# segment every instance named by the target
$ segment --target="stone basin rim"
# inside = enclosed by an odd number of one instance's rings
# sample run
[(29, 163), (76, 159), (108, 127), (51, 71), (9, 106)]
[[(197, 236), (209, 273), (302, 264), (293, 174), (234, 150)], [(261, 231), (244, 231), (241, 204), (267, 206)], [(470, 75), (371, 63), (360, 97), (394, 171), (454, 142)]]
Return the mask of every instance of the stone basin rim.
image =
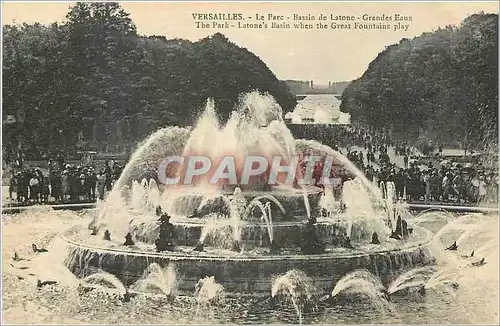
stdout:
[[(233, 226), (233, 222), (228, 218), (215, 219), (205, 218), (190, 218), (185, 217), (181, 218), (171, 218), (170, 220), (173, 225), (184, 226), (191, 226), (193, 227), (206, 226), (207, 222), (212, 221), (223, 221), (229, 223)], [(328, 219), (318, 218), (315, 225), (335, 225), (339, 223), (348, 223), (350, 222), (354, 224), (355, 222), (364, 221), (363, 218), (351, 219), (352, 220), (342, 219)], [(306, 224), (308, 220), (301, 220), (296, 219), (288, 221), (280, 221), (272, 222), (273, 227), (302, 226)], [(240, 220), (238, 225), (247, 226), (261, 226), (263, 227), (267, 225), (267, 223), (263, 221), (256, 221)], [(145, 221), (138, 220), (138, 223), (157, 223), (157, 217)], [(131, 219), (133, 222), (134, 218)]]
[[(312, 194), (324, 192), (322, 188), (310, 185), (302, 185), (301, 188), (293, 188), (285, 187), (281, 186), (273, 187), (272, 191), (268, 191), (260, 190), (256, 191), (242, 190), (240, 194), (245, 197), (250, 196), (254, 197), (265, 196), (281, 196), (288, 195), (293, 196), (295, 195)], [(176, 189), (175, 195), (188, 196), (190, 195), (195, 196), (212, 196), (216, 198), (220, 196), (234, 195), (234, 191), (226, 191), (219, 189), (216, 191), (205, 190), (205, 192), (202, 187), (195, 187), (187, 185), (183, 185), (171, 189)]]
[(227, 261), (239, 262), (258, 261), (292, 260), (297, 261), (327, 260), (333, 257), (338, 258), (355, 258), (364, 257), (372, 255), (381, 255), (396, 252), (406, 252), (428, 245), (432, 242), (433, 236), (432, 232), (422, 227), (416, 227), (425, 231), (426, 235), (412, 245), (407, 247), (401, 248), (372, 251), (359, 251), (352, 253), (329, 253), (317, 255), (305, 255), (301, 254), (289, 255), (277, 255), (245, 257), (231, 256), (205, 256), (191, 255), (184, 253), (169, 252), (163, 253), (148, 251), (135, 251), (111, 248), (105, 248), (92, 245), (79, 243), (73, 240), (68, 239), (65, 235), (61, 234), (58, 236), (66, 243), (73, 246), (98, 252), (114, 254), (119, 254), (131, 256), (145, 256), (159, 258), (167, 258), (173, 260), (184, 260)]
[[(272, 297), (271, 291), (268, 292), (270, 294), (254, 292), (256, 293), (232, 292), (224, 292), (224, 297), (234, 298), (238, 298), (242, 297), (249, 298), (268, 298)], [(152, 293), (135, 290), (128, 289), (128, 293), (135, 295), (143, 295), (147, 297), (154, 298), (159, 298), (166, 296), (163, 294)], [(114, 294), (118, 295), (122, 294), (119, 290), (112, 288), (104, 290), (100, 288), (89, 285), (83, 285), (84, 288), (92, 289), (90, 290), (94, 291), (102, 291), (103, 293)], [(176, 290), (176, 297), (186, 297), (193, 298), (193, 292), (191, 291)], [(317, 291), (316, 295), (320, 295), (324, 292), (320, 291)]]

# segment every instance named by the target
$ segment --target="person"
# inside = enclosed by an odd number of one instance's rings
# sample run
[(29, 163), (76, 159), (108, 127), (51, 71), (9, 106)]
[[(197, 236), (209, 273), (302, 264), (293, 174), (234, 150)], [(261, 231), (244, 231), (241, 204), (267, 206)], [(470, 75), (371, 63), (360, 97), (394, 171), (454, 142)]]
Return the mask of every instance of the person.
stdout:
[(107, 191), (111, 191), (112, 189), (112, 171), (110, 166), (108, 162), (105, 166), (104, 174), (105, 186), (105, 190)]
[(88, 184), (86, 182), (86, 177), (85, 173), (80, 173), (78, 180), (78, 187), (77, 196), (78, 200), (85, 200), (85, 195), (86, 195), (90, 192), (88, 188)]
[(451, 172), (446, 172), (442, 180), (442, 185), (443, 193), (442, 198), (443, 196), (443, 201), (449, 201), (452, 188), (452, 176)]
[(427, 203), (431, 198), (431, 184), (429, 171), (424, 171), (422, 181), (425, 187), (424, 199)]
[(160, 216), (159, 220), (159, 228), (160, 228), (158, 237), (155, 242), (156, 248), (158, 252), (173, 250), (174, 245), (173, 243), (175, 235), (175, 230), (174, 226), (170, 221), (170, 216), (165, 213)]
[(89, 200), (94, 200), (96, 197), (96, 191), (97, 177), (95, 173), (94, 169), (90, 168), (87, 173), (85, 182), (87, 186), (87, 196)]
[(463, 186), (462, 173), (460, 169), (459, 169), (454, 177), (452, 181), (453, 189), (454, 192), (456, 196), (456, 201), (458, 204), (462, 200), (463, 194)]
[(67, 201), (69, 195), (70, 195), (69, 176), (69, 172), (68, 170), (64, 170), (61, 177), (61, 185), (62, 195), (63, 201)]
[(40, 188), (41, 200), (43, 203), (47, 203), (49, 198), (50, 191), (49, 186), (49, 180), (48, 176), (44, 176)]
[(24, 172), (19, 172), (18, 187), (17, 186), (18, 196), (18, 200), (21, 201), (26, 202), (29, 200), (28, 193), (30, 177), (27, 171), (22, 171)]
[(36, 202), (38, 201), (39, 197), (39, 181), (36, 175), (34, 174), (33, 174), (29, 182), (30, 195), (30, 199)]
[(104, 200), (105, 190), (105, 177), (103, 173), (101, 172), (97, 175), (96, 180), (97, 188), (98, 192), (98, 196), (99, 200)]
[(50, 187), (51, 195), (55, 200), (57, 202), (58, 202), (62, 201), (61, 182), (61, 177), (60, 172), (61, 171), (53, 169), (55, 170), (51, 170), (49, 177), (51, 188)]
[(484, 175), (480, 175), (478, 183), (478, 200), (479, 204), (482, 200), (483, 201), (487, 194), (486, 185), (487, 187), (485, 180)]
[(13, 195), (14, 191), (16, 193), (16, 197), (19, 198), (19, 195), (17, 189), (17, 179), (13, 174), (10, 178), (9, 183), (9, 199), (12, 200), (13, 200)]

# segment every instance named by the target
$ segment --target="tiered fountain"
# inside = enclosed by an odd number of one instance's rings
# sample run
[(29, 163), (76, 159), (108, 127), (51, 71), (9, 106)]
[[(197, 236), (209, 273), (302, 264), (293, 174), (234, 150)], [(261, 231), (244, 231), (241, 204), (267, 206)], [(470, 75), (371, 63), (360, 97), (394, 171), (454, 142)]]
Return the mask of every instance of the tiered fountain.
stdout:
[[(393, 216), (387, 213), (387, 206), (378, 191), (342, 154), (314, 141), (294, 140), (282, 119), (281, 109), (271, 97), (252, 92), (241, 99), (241, 104), (224, 127), (219, 126), (213, 103), (209, 102), (196, 127), (191, 130), (174, 127), (159, 130), (147, 139), (134, 154), (105, 202), (99, 204), (91, 235), (89, 230), (73, 230), (62, 236), (69, 246), (66, 265), (74, 274), (84, 277), (101, 270), (114, 274), (127, 286), (137, 281), (153, 262), (163, 267), (175, 265), (179, 291), (193, 292), (199, 279), (213, 276), (228, 292), (247, 294), (270, 294), (273, 282), (277, 277), (295, 269), (307, 275), (318, 289), (329, 292), (340, 278), (353, 270), (365, 269), (378, 276), (385, 285), (412, 267), (432, 264), (434, 260), (427, 248), (432, 236), (425, 230), (415, 226), (411, 235), (405, 240), (389, 239)], [(333, 198), (330, 187), (324, 194), (321, 188), (310, 185), (298, 185), (298, 174), (293, 185), (285, 185), (279, 177), (277, 184), (266, 184), (266, 177), (252, 180), (248, 185), (222, 184), (209, 184), (206, 178), (198, 178), (191, 185), (167, 186), (159, 183), (155, 171), (166, 156), (206, 155), (216, 162), (224, 155), (232, 154), (236, 163), (236, 174), (240, 177), (243, 158), (253, 155), (268, 157), (279, 155), (286, 161), (299, 154), (334, 157), (334, 171), (341, 169), (348, 171), (353, 179), (344, 183), (342, 203), (347, 207), (339, 213), (338, 199)], [(175, 228), (174, 250), (158, 253), (155, 244), (159, 230), (155, 209), (159, 206), (168, 213)], [(314, 252), (304, 250), (304, 229), (307, 223), (323, 244), (321, 250)], [(166, 171), (169, 176), (182, 176), (185, 171), (180, 167)], [(135, 245), (123, 245), (126, 233), (132, 234)], [(378, 234), (379, 244), (372, 244), (373, 232)], [(103, 232), (110, 231), (111, 240), (103, 240)]]

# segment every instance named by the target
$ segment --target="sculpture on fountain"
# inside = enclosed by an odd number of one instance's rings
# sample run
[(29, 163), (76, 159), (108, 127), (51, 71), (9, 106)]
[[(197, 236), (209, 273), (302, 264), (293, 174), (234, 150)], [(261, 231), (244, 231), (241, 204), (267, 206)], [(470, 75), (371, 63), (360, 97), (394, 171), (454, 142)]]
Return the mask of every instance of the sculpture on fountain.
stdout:
[(162, 214), (158, 220), (159, 224), (159, 233), (158, 237), (155, 242), (157, 252), (169, 251), (173, 251), (174, 247), (174, 243), (175, 231), (174, 225), (170, 221), (170, 216), (165, 213), (161, 213), (161, 206), (159, 212), (157, 209), (157, 214), (160, 213)]
[(380, 244), (380, 241), (377, 233), (375, 231), (372, 236), (372, 239), (371, 244)]
[(237, 252), (241, 252), (241, 249), (240, 244), (238, 240), (234, 240), (232, 243), (232, 251)]
[(398, 215), (398, 217), (396, 223), (396, 227), (394, 231), (392, 231), (390, 238), (401, 240), (407, 239), (412, 231), (413, 230), (408, 228), (408, 225), (406, 220), (402, 219), (401, 215)]
[(276, 240), (273, 239), (270, 244), (270, 253), (273, 254), (279, 254), (281, 251), (281, 249), (276, 241)]
[(109, 230), (105, 230), (103, 237), (103, 240), (110, 241), (111, 241), (110, 235), (110, 231)]
[(131, 233), (129, 231), (125, 237), (125, 241), (123, 245), (126, 246), (131, 246), (135, 245), (135, 242), (133, 241)]
[(342, 247), (349, 249), (354, 249), (353, 245), (352, 245), (350, 237), (346, 237), (343, 242)]
[(316, 255), (324, 253), (326, 244), (319, 239), (316, 231), (315, 224), (317, 221), (315, 217), (309, 218), (302, 231), (302, 238), (301, 253), (308, 255)]
[(201, 242), (199, 242), (195, 247), (193, 250), (193, 251), (202, 252), (204, 251), (204, 244)]

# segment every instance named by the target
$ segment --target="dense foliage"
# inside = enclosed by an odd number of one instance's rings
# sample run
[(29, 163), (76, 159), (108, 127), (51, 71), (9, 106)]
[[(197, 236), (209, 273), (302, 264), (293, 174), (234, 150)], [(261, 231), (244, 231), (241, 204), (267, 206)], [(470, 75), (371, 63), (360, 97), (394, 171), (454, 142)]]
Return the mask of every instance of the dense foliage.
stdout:
[(458, 142), (469, 148), (478, 148), (497, 139), (498, 107), (498, 15), (481, 13), (472, 15), (465, 19), (459, 27), (448, 27), (410, 39), (402, 39), (399, 43), (386, 47), (369, 66), (364, 75), (350, 84), (343, 94), (342, 111), (351, 113), (352, 118), (370, 126), (393, 131), (409, 139), (431, 140), (442, 143)]
[(215, 98), (221, 119), (228, 117), (240, 93), (255, 90), (269, 92), (286, 111), (292, 110), (296, 103), (295, 98), (260, 59), (248, 50), (239, 47), (219, 33), (196, 42), (179, 39), (167, 39), (162, 36), (139, 36), (133, 22), (117, 3), (101, 3), (87, 2), (72, 6), (63, 25), (5, 25), (3, 31), (3, 118), (14, 116), (18, 122), (4, 125), (4, 145), (12, 147), (20, 146), (33, 152), (42, 149), (70, 149), (91, 147), (102, 150), (116, 150), (124, 144), (131, 144), (160, 127), (167, 125), (190, 125), (198, 117), (208, 97)]

